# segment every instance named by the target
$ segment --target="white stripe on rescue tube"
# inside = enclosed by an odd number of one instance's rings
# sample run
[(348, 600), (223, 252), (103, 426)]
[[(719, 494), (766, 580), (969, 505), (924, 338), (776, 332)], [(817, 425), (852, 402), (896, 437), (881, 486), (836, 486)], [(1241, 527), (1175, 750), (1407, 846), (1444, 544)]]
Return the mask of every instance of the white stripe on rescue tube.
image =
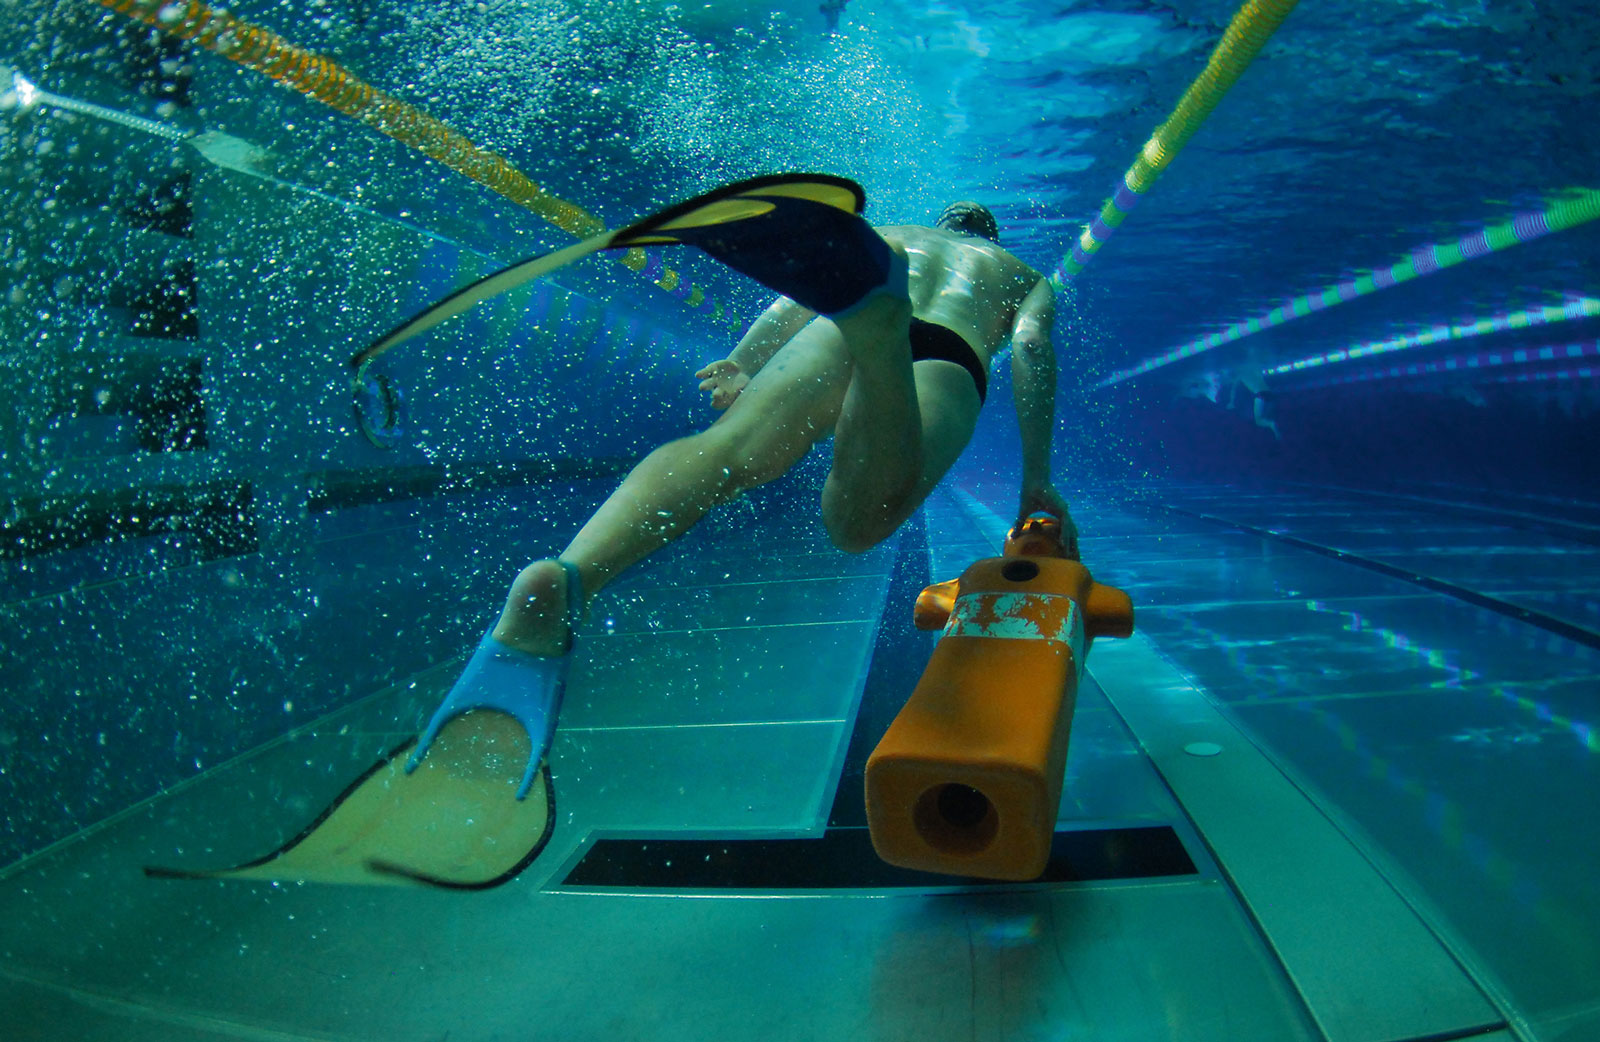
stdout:
[(1085, 629), (1081, 610), (1073, 598), (1058, 594), (977, 592), (958, 596), (942, 635), (1002, 639), (1042, 640), (1068, 644), (1073, 652), (1076, 670), (1081, 676), (1084, 666)]

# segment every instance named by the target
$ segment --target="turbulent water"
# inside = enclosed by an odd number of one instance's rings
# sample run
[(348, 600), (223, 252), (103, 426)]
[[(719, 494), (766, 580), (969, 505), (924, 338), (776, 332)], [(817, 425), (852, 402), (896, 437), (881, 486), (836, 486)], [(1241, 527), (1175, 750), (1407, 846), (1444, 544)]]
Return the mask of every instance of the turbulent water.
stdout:
[[(615, 4), (564, 2), (427, 5), (370, 17), (338, 34), (376, 66), (385, 85), (521, 163), (534, 179), (601, 212), (625, 216), (732, 178), (782, 168), (843, 172), (867, 185), (873, 218), (886, 222), (921, 220), (950, 198), (971, 195), (993, 203), (1010, 245), (1040, 268), (1055, 263), (1201, 67), (1235, 8), (1228, 2), (908, 3), (853, 0), (833, 27), (813, 3)], [(1388, 265), (1414, 246), (1453, 238), (1524, 208), (1539, 208), (1548, 193), (1596, 181), (1600, 147), (1590, 127), (1599, 86), (1600, 15), (1582, 2), (1391, 1), (1303, 3), (1081, 283), (1104, 330), (1094, 369), (1146, 356), (1357, 271)], [(1526, 247), (1408, 292), (1406, 298), (1304, 332), (1319, 342), (1530, 306), (1573, 292), (1596, 257), (1595, 235), (1579, 229), (1559, 244)]]
[[(344, 65), (512, 161), (536, 182), (614, 222), (737, 177), (792, 168), (851, 175), (868, 187), (871, 218), (886, 223), (925, 220), (952, 197), (979, 197), (997, 210), (1008, 245), (1043, 270), (1060, 258), (1204, 63), (1236, 7), (1227, 0), (941, 3), (882, 0), (680, 3), (657, 0), (519, 0), (383, 5), (370, 1), (241, 4), (232, 10)], [(1581, 0), (1324, 0), (1302, 4), (1080, 283), (1097, 335), (1085, 372), (1110, 370), (1349, 275), (1392, 263), (1411, 247), (1458, 236), (1600, 176), (1600, 140), (1591, 130), (1600, 73), (1600, 14)], [(1581, 229), (1554, 243), (1488, 259), (1381, 306), (1357, 308), (1300, 330), (1313, 349), (1550, 301), (1575, 290), (1596, 259), (1596, 235)], [(36, 36), (15, 56), (20, 66), (47, 68), (63, 59), (61, 44)], [(1251, 348), (1256, 361), (1278, 361), (1294, 348), (1267, 338)], [(380, 188), (383, 173), (349, 163), (348, 180)], [(217, 110), (213, 124), (239, 118)]]

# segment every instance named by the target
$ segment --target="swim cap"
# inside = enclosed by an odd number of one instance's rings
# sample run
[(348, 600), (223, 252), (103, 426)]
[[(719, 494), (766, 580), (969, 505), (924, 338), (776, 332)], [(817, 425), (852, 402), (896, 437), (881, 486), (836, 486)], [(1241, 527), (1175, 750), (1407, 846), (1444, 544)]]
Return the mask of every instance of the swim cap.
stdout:
[(935, 223), (935, 227), (944, 227), (985, 238), (999, 244), (997, 222), (991, 211), (980, 203), (968, 200), (954, 202), (946, 207)]

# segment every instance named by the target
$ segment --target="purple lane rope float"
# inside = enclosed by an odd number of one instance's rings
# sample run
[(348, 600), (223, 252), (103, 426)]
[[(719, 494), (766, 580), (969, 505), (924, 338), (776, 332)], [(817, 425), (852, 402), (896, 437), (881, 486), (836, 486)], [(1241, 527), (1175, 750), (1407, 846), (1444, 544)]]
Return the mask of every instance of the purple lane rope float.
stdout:
[(1284, 301), (1266, 313), (1232, 325), (1222, 331), (1195, 338), (1164, 353), (1108, 375), (1097, 386), (1108, 387), (1321, 310), (1517, 245), (1600, 218), (1600, 189), (1573, 189), (1542, 211), (1518, 214), (1506, 221), (1487, 226), (1452, 242), (1429, 244), (1413, 249), (1400, 262)]
[(1266, 377), (1294, 375), (1349, 361), (1505, 331), (1535, 327), (1600, 315), (1600, 298), (1572, 297), (1562, 304), (1520, 310), (1460, 324), (1439, 324), (1424, 330), (1380, 341), (1367, 342), (1325, 354), (1292, 361), (1263, 370)]

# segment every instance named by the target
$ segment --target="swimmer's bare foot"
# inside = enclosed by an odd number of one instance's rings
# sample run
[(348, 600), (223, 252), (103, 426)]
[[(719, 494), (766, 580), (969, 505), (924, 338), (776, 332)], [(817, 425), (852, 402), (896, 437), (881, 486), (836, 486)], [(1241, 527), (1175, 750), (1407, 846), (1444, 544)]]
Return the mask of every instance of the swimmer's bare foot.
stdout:
[(493, 631), (493, 637), (504, 644), (535, 655), (558, 656), (570, 650), (572, 639), (567, 620), (567, 572), (553, 558), (531, 564), (522, 570), (513, 582), (505, 608)]

